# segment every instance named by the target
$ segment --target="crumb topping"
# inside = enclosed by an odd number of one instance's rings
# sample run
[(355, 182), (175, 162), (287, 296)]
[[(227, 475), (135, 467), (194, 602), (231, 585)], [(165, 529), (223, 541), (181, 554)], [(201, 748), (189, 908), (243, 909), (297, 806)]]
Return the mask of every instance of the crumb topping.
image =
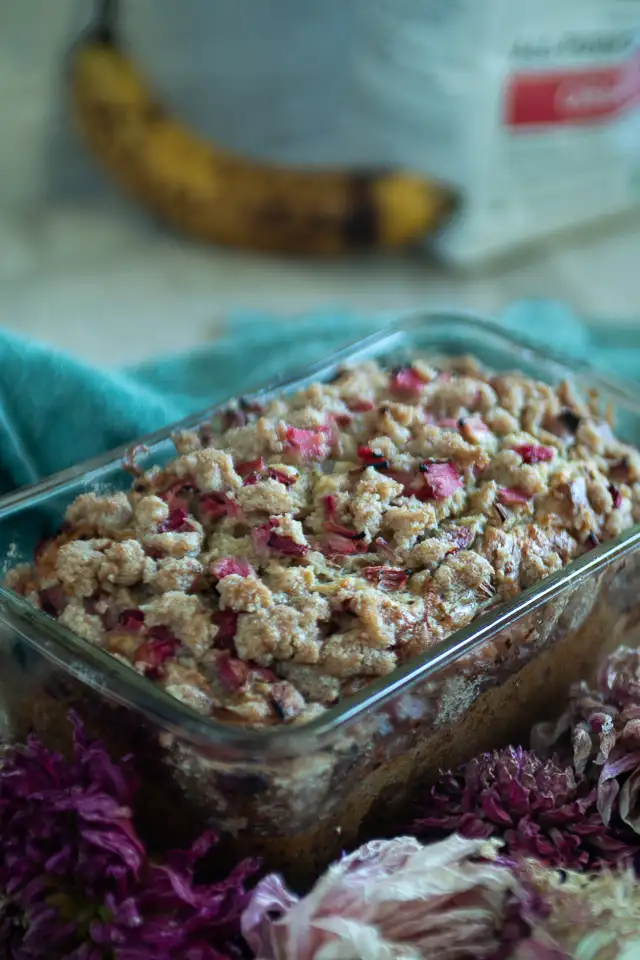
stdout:
[(175, 435), (176, 459), (142, 473), (131, 457), (126, 466), (134, 479), (129, 493), (82, 494), (68, 508), (59, 534), (37, 546), (32, 563), (9, 572), (6, 584), (92, 644), (101, 647), (199, 713), (230, 723), (258, 726), (304, 722), (464, 626), (495, 604), (512, 596), (640, 520), (640, 453), (615, 437), (609, 421), (568, 382), (553, 387), (516, 373), (495, 375), (469, 358), (438, 366), (418, 357), (409, 365), (390, 370), (372, 361), (344, 369), (329, 383), (315, 383), (289, 396), (232, 404), (215, 424)]

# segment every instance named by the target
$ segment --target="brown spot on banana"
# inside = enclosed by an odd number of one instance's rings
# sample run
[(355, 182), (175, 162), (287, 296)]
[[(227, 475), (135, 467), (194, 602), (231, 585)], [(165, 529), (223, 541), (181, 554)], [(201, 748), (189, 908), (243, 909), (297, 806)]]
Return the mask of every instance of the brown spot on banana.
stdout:
[(398, 247), (416, 240), (441, 224), (453, 207), (451, 191), (422, 177), (400, 170), (366, 171), (294, 169), (250, 161), (216, 148), (194, 135), (174, 119), (152, 97), (145, 81), (109, 35), (89, 36), (75, 46), (71, 66), (71, 102), (79, 132), (98, 161), (108, 170), (116, 182), (157, 216), (188, 235), (206, 241), (259, 250), (330, 255), (362, 249)]
[(379, 211), (375, 201), (374, 189), (376, 180), (381, 174), (354, 172), (349, 177), (349, 201), (347, 211), (344, 219), (343, 234), (347, 246), (360, 247), (374, 246), (381, 230), (378, 218)]

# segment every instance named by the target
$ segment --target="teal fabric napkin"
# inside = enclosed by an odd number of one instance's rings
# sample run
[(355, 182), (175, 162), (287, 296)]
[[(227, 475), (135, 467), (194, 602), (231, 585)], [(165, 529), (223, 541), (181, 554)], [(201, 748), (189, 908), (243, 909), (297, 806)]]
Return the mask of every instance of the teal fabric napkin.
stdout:
[[(236, 316), (223, 337), (195, 351), (116, 372), (95, 369), (51, 348), (0, 332), (0, 494), (25, 485), (154, 430), (280, 374), (285, 367), (302, 366), (387, 324), (392, 318), (389, 314), (372, 318), (328, 311), (285, 321), (258, 314)], [(559, 352), (591, 360), (602, 369), (630, 379), (640, 378), (640, 328), (582, 325), (563, 304), (527, 301), (508, 308), (498, 320), (511, 330)]]

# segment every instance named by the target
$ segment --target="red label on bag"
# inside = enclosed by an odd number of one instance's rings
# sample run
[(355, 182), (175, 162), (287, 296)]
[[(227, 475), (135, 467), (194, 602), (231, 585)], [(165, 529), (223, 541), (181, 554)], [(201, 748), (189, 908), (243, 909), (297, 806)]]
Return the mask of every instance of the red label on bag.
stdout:
[(550, 73), (522, 73), (513, 75), (509, 81), (506, 94), (506, 124), (511, 127), (548, 126), (572, 124), (593, 124), (616, 116), (635, 106), (640, 106), (640, 57), (636, 55), (630, 62), (613, 67), (583, 70), (569, 70)]

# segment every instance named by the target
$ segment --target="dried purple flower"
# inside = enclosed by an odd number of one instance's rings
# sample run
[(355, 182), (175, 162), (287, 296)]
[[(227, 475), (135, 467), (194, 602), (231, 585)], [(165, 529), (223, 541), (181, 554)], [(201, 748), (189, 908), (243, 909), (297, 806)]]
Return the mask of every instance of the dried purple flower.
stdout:
[(640, 651), (621, 647), (605, 660), (599, 672), (595, 690), (582, 681), (571, 688), (567, 709), (556, 722), (535, 725), (532, 734), (532, 744), (541, 752), (560, 749), (571, 750), (575, 769), (597, 785), (597, 804), (599, 813), (606, 825), (620, 820), (636, 833), (640, 833)]
[(535, 753), (519, 748), (510, 747), (498, 752), (488, 753), (474, 759), (455, 773), (445, 773), (419, 806), (420, 816), (413, 824), (413, 832), (422, 837), (432, 837), (453, 831), (470, 838), (500, 837), (504, 840), (508, 853), (533, 856), (549, 866), (592, 868), (629, 861), (634, 851), (618, 839), (603, 823), (597, 811), (595, 789), (568, 766), (563, 767), (553, 760), (542, 761)]
[(235, 953), (241, 913), (247, 898), (244, 882), (257, 866), (249, 861), (239, 865), (226, 880), (215, 884), (195, 883), (194, 866), (217, 840), (212, 833), (201, 838), (190, 851), (171, 854), (162, 865), (151, 862), (132, 822), (131, 802), (137, 786), (126, 763), (115, 765), (102, 745), (88, 740), (77, 717), (70, 717), (74, 727), (74, 752), (70, 761), (44, 747), (35, 737), (24, 747), (7, 748), (0, 761), (0, 886), (6, 898), (0, 904), (0, 955), (17, 960), (68, 958), (72, 960), (97, 960), (105, 956), (118, 960), (174, 960), (220, 960)]

